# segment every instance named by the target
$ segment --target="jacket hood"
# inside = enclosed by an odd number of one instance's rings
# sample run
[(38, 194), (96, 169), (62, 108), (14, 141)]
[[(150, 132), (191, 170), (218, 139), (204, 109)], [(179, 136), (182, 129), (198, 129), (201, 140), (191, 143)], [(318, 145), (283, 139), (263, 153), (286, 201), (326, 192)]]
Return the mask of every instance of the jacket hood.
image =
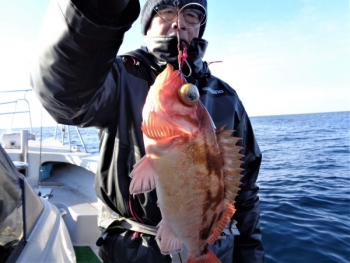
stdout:
[[(175, 69), (179, 69), (178, 62), (178, 47), (177, 49), (178, 42), (177, 37), (163, 36), (144, 36), (144, 41), (146, 45), (148, 52), (155, 57), (155, 60), (158, 66), (162, 69), (164, 69), (167, 63), (171, 64)], [(191, 68), (192, 72), (188, 79), (196, 79), (204, 77), (210, 75), (210, 72), (206, 63), (202, 60), (204, 56), (208, 43), (206, 40), (198, 38), (194, 38), (191, 42), (188, 47), (188, 55), (187, 62)], [(186, 76), (190, 74), (190, 72), (187, 64), (185, 63), (182, 69), (183, 72)]]

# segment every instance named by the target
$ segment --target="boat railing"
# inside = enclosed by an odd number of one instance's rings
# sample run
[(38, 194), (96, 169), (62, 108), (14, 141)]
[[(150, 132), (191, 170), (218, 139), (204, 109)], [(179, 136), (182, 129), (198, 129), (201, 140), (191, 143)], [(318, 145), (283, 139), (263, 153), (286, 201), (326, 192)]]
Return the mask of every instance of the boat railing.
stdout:
[[(6, 101), (0, 102), (0, 106), (14, 104), (14, 108), (13, 111), (8, 111), (0, 112), (0, 115), (12, 115), (11, 122), (11, 123), (8, 130), (12, 130), (14, 119), (17, 114), (22, 114), (26, 113), (29, 117), (30, 133), (33, 133), (31, 114), (30, 103), (28, 102), (27, 95), (28, 92), (32, 91), (32, 89), (24, 89), (20, 90), (0, 90), (0, 93), (23, 93), (18, 96), (17, 94), (15, 99), (11, 99)], [(58, 126), (61, 125), (61, 142), (63, 146), (65, 143), (64, 138), (66, 133), (65, 132), (67, 129), (68, 133), (68, 143), (70, 151), (76, 151), (76, 147), (72, 147), (71, 142), (70, 130), (70, 126), (68, 125), (58, 124), (57, 122), (56, 126), (54, 138), (56, 139)], [(75, 126), (76, 131), (80, 140), (80, 142), (85, 152), (87, 153), (86, 147), (82, 137), (78, 128), (78, 127)], [(18, 102), (19, 102), (21, 101), (25, 102), (27, 108), (23, 110), (17, 110)], [(23, 97), (20, 96), (23, 95)]]
[[(13, 100), (2, 102), (0, 102), (0, 106), (3, 105), (10, 104), (14, 104), (14, 109), (13, 111), (9, 111), (1, 112), (0, 115), (12, 115), (10, 127), (10, 131), (12, 129), (14, 118), (16, 114), (20, 114), (27, 113), (29, 116), (30, 127), (30, 131), (32, 134), (32, 129), (31, 112), (29, 103), (26, 96), (29, 91), (33, 91), (30, 89), (24, 89), (22, 90), (7, 90), (1, 91), (0, 89), (0, 93), (12, 93), (19, 92), (23, 93), (23, 98), (18, 98)], [(23, 101), (25, 102), (27, 106), (27, 110), (17, 110), (18, 102), (21, 102), (19, 101)]]
[[(64, 139), (66, 131), (67, 129), (68, 133), (68, 139), (69, 149), (71, 150), (73, 149), (71, 145), (70, 127), (71, 126), (67, 125), (59, 124), (57, 122), (55, 130), (54, 138), (55, 140), (57, 136), (57, 132), (59, 125), (61, 125), (61, 142), (63, 146), (64, 144)], [(86, 147), (82, 137), (79, 130), (77, 126), (75, 126), (76, 131), (79, 138), (82, 146), (85, 152), (87, 153)]]

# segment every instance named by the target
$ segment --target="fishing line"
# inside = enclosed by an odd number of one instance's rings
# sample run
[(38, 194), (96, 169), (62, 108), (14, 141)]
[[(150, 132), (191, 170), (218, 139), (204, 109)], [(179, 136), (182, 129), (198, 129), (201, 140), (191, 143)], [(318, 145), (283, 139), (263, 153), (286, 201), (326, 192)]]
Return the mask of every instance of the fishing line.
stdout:
[[(188, 56), (187, 51), (188, 49), (186, 45), (181, 51), (181, 45), (180, 47), (181, 40), (179, 35), (179, 31), (177, 31), (177, 37), (178, 45), (177, 43), (178, 55), (178, 64), (179, 70), (182, 75), (186, 77), (188, 77), (192, 75), (192, 71), (191, 67), (188, 62), (187, 59)], [(187, 75), (184, 74), (182, 70), (184, 64), (185, 62), (189, 69), (189, 74)]]
[(39, 173), (38, 188), (39, 186), (38, 194), (39, 196), (43, 195), (41, 193), (41, 181), (42, 169), (43, 169), (41, 164), (42, 158), (42, 110), (43, 106), (41, 106), (40, 109), (40, 136), (39, 153), (39, 164), (40, 166)]

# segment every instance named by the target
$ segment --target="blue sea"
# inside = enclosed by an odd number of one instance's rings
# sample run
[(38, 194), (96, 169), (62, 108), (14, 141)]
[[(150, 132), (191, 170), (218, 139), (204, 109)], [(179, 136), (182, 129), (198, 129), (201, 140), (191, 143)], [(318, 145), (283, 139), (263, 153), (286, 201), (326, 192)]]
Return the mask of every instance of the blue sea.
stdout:
[(263, 156), (263, 160), (259, 177), (261, 208), (261, 226), (264, 246), (266, 251), (266, 262), (291, 263), (341, 263), (350, 262), (350, 119), (350, 112), (338, 112), (336, 113), (328, 113), (255, 117), (251, 119)]
[[(335, 112), (331, 113), (305, 114), (273, 116), (253, 117), (251, 119), (263, 156), (258, 183), (260, 187), (261, 215), (261, 227), (266, 256), (266, 263), (341, 263), (350, 262), (350, 112)], [(89, 152), (97, 153), (99, 144), (97, 130), (93, 128), (79, 129)], [(42, 128), (42, 138), (54, 137), (55, 128)], [(81, 145), (75, 128), (70, 127), (70, 132), (74, 145)], [(61, 126), (58, 126), (57, 137), (61, 136)], [(34, 132), (40, 136), (40, 129), (36, 128)], [(69, 129), (65, 126), (66, 140)]]

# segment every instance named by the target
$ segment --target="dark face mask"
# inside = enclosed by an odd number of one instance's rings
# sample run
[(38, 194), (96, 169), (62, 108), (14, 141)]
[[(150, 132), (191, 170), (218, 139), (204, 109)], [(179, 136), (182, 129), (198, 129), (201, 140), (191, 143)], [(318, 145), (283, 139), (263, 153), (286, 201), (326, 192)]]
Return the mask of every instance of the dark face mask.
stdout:
[[(144, 36), (144, 41), (149, 53), (153, 55), (156, 59), (158, 65), (163, 69), (167, 63), (171, 64), (175, 69), (179, 69), (178, 60), (178, 50), (177, 46), (178, 42), (177, 37), (163, 36)], [(188, 56), (187, 60), (192, 70), (191, 76), (200, 76), (200, 74), (203, 70), (203, 63), (202, 59), (205, 53), (208, 43), (205, 39), (193, 38), (188, 48)], [(182, 70), (185, 75), (189, 75), (190, 72), (187, 64), (185, 63)]]

